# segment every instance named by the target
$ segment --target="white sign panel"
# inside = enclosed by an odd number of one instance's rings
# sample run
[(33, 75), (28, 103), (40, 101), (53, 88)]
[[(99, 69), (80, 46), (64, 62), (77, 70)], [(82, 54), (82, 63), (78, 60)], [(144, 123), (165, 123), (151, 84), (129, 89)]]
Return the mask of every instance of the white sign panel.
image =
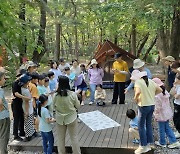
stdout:
[(94, 131), (110, 128), (117, 127), (121, 126), (120, 125), (120, 124), (116, 122), (107, 116), (105, 115), (101, 112), (97, 110), (95, 111), (84, 113), (79, 114), (79, 119), (84, 122), (84, 123)]

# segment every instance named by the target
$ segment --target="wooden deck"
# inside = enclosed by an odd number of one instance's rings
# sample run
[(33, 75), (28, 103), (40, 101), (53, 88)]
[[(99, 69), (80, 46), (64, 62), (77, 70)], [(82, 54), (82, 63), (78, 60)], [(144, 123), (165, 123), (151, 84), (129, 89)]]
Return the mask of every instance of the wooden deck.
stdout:
[[(129, 154), (134, 153), (134, 149), (138, 147), (138, 145), (134, 145), (132, 142), (132, 138), (130, 137), (128, 132), (129, 126), (129, 120), (126, 116), (126, 112), (128, 108), (132, 108), (136, 110), (136, 106), (134, 103), (130, 102), (129, 104), (123, 105), (108, 105), (104, 107), (100, 107), (95, 105), (90, 106), (88, 105), (82, 106), (79, 112), (80, 113), (81, 113), (98, 110), (100, 111), (117, 122), (121, 124), (121, 125), (122, 126), (93, 132), (90, 128), (86, 126), (83, 122), (79, 123), (79, 140), (82, 152), (82, 153), (89, 154), (104, 154), (109, 153), (113, 154), (120, 153), (124, 154), (128, 153)], [(39, 138), (34, 138), (32, 141), (28, 142), (21, 142), (13, 141), (13, 142), (9, 144), (11, 149), (18, 150), (43, 151), (42, 150), (42, 140), (39, 136)], [(67, 134), (66, 139), (66, 147), (68, 152), (72, 152), (70, 147), (71, 145), (69, 136)], [(55, 143), (55, 150), (57, 153), (57, 132), (55, 127), (54, 126), (53, 133), (54, 131)], [(148, 153), (153, 153), (152, 151)]]

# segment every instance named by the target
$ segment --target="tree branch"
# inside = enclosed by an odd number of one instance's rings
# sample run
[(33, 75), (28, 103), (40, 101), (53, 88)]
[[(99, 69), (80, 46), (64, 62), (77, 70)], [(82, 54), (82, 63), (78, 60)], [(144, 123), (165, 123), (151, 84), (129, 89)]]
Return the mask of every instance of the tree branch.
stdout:
[(148, 56), (148, 55), (153, 47), (156, 43), (157, 39), (157, 35), (153, 41), (152, 41), (150, 46), (147, 50), (144, 57), (143, 58), (144, 61), (146, 61), (146, 60)]

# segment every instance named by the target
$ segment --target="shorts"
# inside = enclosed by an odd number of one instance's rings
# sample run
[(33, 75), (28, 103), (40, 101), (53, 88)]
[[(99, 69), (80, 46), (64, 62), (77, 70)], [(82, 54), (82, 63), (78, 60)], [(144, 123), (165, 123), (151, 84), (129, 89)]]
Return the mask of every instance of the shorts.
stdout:
[(87, 87), (78, 87), (78, 90), (85, 91), (87, 91)]

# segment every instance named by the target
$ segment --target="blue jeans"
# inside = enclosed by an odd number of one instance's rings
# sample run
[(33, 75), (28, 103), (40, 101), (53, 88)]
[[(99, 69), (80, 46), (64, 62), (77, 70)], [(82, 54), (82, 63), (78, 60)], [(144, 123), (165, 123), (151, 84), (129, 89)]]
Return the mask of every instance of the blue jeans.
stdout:
[(145, 146), (150, 143), (153, 143), (153, 136), (152, 121), (152, 117), (154, 109), (154, 105), (150, 106), (144, 106), (140, 107), (139, 105), (139, 114), (138, 127), (140, 138), (140, 144), (141, 146)]
[(91, 92), (90, 99), (91, 102), (94, 102), (94, 97), (96, 88), (96, 84), (90, 84), (90, 88)]
[(159, 139), (160, 144), (165, 145), (166, 145), (166, 141), (165, 137), (167, 137), (164, 135), (167, 135), (168, 138), (170, 143), (171, 144), (176, 142), (176, 138), (173, 131), (169, 125), (169, 121), (164, 121), (166, 122), (158, 122), (159, 128), (159, 133), (160, 141)]
[(52, 154), (54, 143), (54, 139), (53, 132), (51, 131), (49, 132), (41, 132), (42, 137), (43, 141), (43, 146), (44, 154)]

